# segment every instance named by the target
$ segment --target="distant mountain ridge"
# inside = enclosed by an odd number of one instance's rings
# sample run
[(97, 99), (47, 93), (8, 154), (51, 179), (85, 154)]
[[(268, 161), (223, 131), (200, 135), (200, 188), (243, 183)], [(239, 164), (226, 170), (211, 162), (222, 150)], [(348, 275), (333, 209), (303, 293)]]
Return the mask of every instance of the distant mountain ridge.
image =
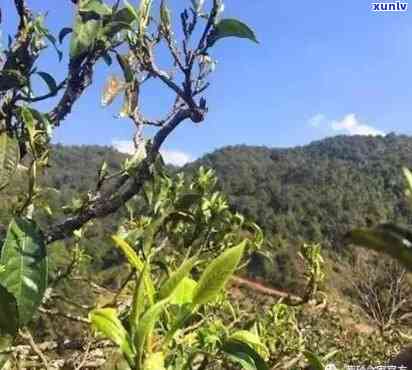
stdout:
[(322, 241), (332, 245), (338, 244), (343, 234), (352, 227), (361, 226), (386, 220), (395, 220), (402, 223), (410, 223), (411, 216), (404, 199), (404, 186), (401, 170), (403, 166), (412, 167), (412, 136), (389, 134), (384, 137), (356, 136), (338, 136), (317, 141), (308, 145), (292, 148), (281, 149), (240, 145), (226, 147), (209, 154), (185, 167), (184, 171), (190, 171), (201, 165), (214, 168), (219, 178), (222, 189), (228, 196), (234, 208), (254, 219), (263, 226), (268, 234), (276, 239)]
[[(412, 224), (412, 217), (404, 196), (404, 181), (401, 171), (403, 165), (412, 168), (412, 137), (391, 134), (384, 137), (340, 136), (317, 141), (304, 146), (280, 149), (242, 145), (221, 148), (181, 168), (170, 168), (171, 172), (192, 173), (201, 165), (213, 168), (218, 176), (220, 187), (227, 196), (232, 207), (262, 226), (270, 243), (272, 264), (258, 259), (253, 265), (256, 273), (278, 288), (295, 290), (303, 285), (297, 276), (303, 271), (295, 254), (303, 242), (321, 242), (326, 253), (341, 250), (343, 235), (351, 228), (370, 225), (390, 220), (402, 224)], [(70, 146), (56, 145), (52, 152), (51, 165), (45, 180), (47, 185), (61, 190), (59, 194), (50, 193), (49, 201), (57, 213), (53, 217), (62, 216), (60, 207), (71, 203), (72, 199), (94, 187), (100, 165), (106, 160), (112, 174), (119, 171), (126, 156), (112, 148), (97, 146)], [(120, 254), (114, 248), (108, 236), (115, 232), (123, 211), (96, 222), (87, 241), (87, 250), (93, 258), (93, 272), (113, 268), (119, 265)], [(17, 176), (16, 184), (5, 189), (0, 198), (0, 223), (5, 231), (10, 219), (10, 199), (26, 189)], [(340, 256), (330, 253), (331, 260), (339, 261)], [(332, 266), (342, 265), (338, 262)]]
[[(282, 149), (241, 145), (224, 147), (176, 170), (190, 173), (201, 165), (211, 167), (216, 171), (222, 189), (235, 209), (258, 222), (265, 230), (268, 237), (275, 241), (319, 241), (336, 247), (343, 235), (349, 228), (391, 220), (407, 224), (412, 222), (411, 214), (404, 199), (404, 186), (401, 169), (404, 165), (412, 168), (412, 137), (390, 134), (384, 137), (348, 136), (338, 136), (317, 141), (303, 146)], [(50, 185), (61, 189), (66, 200), (77, 191), (86, 191), (92, 187), (101, 163), (105, 159), (111, 168), (118, 170), (124, 155), (109, 147), (93, 146), (71, 146), (55, 145), (47, 181)]]

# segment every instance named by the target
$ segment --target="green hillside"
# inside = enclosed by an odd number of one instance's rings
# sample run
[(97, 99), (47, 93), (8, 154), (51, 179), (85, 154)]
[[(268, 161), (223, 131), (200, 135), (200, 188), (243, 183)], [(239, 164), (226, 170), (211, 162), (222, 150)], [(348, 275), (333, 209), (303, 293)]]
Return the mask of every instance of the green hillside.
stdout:
[[(340, 331), (363, 337), (352, 326), (355, 317), (360, 317), (358, 311), (352, 311), (353, 304), (362, 306), (351, 283), (350, 278), (361, 288), (366, 276), (364, 267), (357, 270), (349, 263), (351, 256), (343, 252), (342, 236), (351, 228), (390, 220), (405, 224), (412, 222), (404, 197), (404, 186), (401, 171), (402, 166), (412, 166), (412, 137), (389, 135), (385, 137), (338, 137), (322, 140), (302, 147), (286, 149), (271, 149), (262, 147), (238, 146), (222, 148), (181, 169), (169, 168), (171, 173), (182, 171), (192, 173), (201, 165), (214, 168), (219, 179), (219, 185), (230, 201), (231, 206), (254, 220), (264, 228), (268, 242), (264, 254), (255, 254), (248, 267), (249, 274), (263, 278), (268, 285), (301, 295), (306, 285), (302, 262), (297, 256), (301, 243), (315, 241), (321, 243), (325, 260), (326, 281), (322, 287), (329, 300), (339, 302)], [(99, 298), (88, 281), (96, 282), (104, 287), (106, 295), (119, 287), (129, 273), (121, 254), (109, 238), (121, 223), (123, 210), (108, 218), (95, 221), (81, 244), (86, 254), (77, 274), (84, 280), (62, 282), (56, 289), (57, 293), (83, 305), (93, 305)], [(118, 171), (125, 156), (108, 147), (90, 146), (68, 146), (56, 145), (44, 182), (46, 186), (58, 190), (45, 193), (55, 217), (63, 217), (63, 208), (93, 185), (102, 161), (106, 161), (111, 173)], [(55, 281), (66, 270), (74, 242), (67, 239), (50, 248), (50, 280)], [(391, 271), (399, 271), (383, 258), (373, 260), (367, 255), (368, 280), (384, 294), (389, 291), (387, 278)], [(45, 340), (54, 337), (50, 334), (58, 328), (69, 336), (78, 336), (81, 328), (63, 320), (54, 321), (38, 321), (33, 329)], [(20, 171), (13, 184), (0, 197), (2, 230), (3, 234), (10, 217), (10, 198), (22, 192), (24, 169)], [(323, 323), (324, 315), (319, 312), (312, 317), (311, 310), (303, 321), (313, 320), (315, 324), (326, 328), (337, 319), (328, 311), (327, 323)], [(241, 294), (245, 305), (252, 308), (252, 301), (264, 299), (249, 291), (240, 293), (234, 290), (232, 294)], [(44, 211), (39, 219), (44, 226), (50, 221)], [(58, 307), (63, 311), (72, 312), (69, 304), (63, 303)], [(410, 292), (410, 285), (402, 285), (402, 292)], [(144, 205), (143, 199), (137, 199), (136, 206)], [(383, 272), (373, 276), (368, 272), (375, 270)], [(359, 355), (364, 356), (363, 347), (359, 346)], [(379, 351), (381, 357), (389, 355)], [(62, 248), (62, 243), (70, 248)]]
[[(269, 248), (272, 264), (256, 258), (250, 272), (261, 276), (274, 285), (285, 288), (298, 287), (296, 253), (302, 242), (321, 242), (325, 251), (342, 251), (342, 237), (351, 228), (379, 223), (388, 220), (404, 224), (411, 223), (411, 216), (403, 196), (404, 186), (401, 171), (402, 166), (412, 167), (412, 138), (390, 134), (385, 137), (341, 136), (321, 140), (302, 147), (278, 149), (240, 145), (222, 148), (177, 171), (192, 172), (201, 165), (215, 169), (220, 182), (220, 186), (229, 199), (232, 207), (255, 221), (263, 227), (270, 243)], [(69, 203), (76, 191), (83, 192), (91, 187), (95, 180), (99, 166), (105, 159), (112, 171), (118, 170), (124, 155), (108, 147), (90, 146), (67, 146), (57, 145), (46, 178), (47, 185), (59, 190), (60, 194), (54, 198), (57, 208)], [(88, 245), (96, 269), (117, 266), (118, 255), (107, 240), (108, 230), (115, 230), (119, 215), (97, 222)], [(3, 198), (6, 204), (16, 187), (11, 187)], [(8, 207), (3, 207), (3, 223), (7, 223)]]
[(223, 190), (229, 197), (233, 207), (257, 221), (274, 240), (289, 240), (320, 241), (335, 248), (339, 247), (342, 236), (352, 227), (390, 220), (395, 220), (401, 223), (407, 223), (411, 220), (403, 196), (404, 185), (401, 170), (402, 166), (412, 166), (412, 137), (391, 135), (384, 137), (340, 136), (315, 142), (305, 146), (288, 149), (272, 149), (264, 147), (253, 147), (242, 145), (223, 148), (205, 156), (186, 168), (190, 169), (202, 165), (214, 168), (218, 175)]

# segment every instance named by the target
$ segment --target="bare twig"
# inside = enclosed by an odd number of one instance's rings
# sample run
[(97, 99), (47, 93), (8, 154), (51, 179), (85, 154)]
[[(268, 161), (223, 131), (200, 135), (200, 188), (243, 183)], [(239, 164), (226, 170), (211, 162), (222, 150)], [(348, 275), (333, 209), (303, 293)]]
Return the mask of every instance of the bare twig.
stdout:
[(80, 316), (73, 315), (69, 313), (65, 313), (61, 312), (56, 309), (47, 309), (43, 307), (40, 307), (39, 310), (41, 313), (49, 315), (58, 316), (72, 321), (79, 322), (85, 324), (90, 324), (89, 320)]
[(42, 362), (45, 368), (46, 369), (50, 369), (49, 364), (47, 359), (43, 353), (36, 344), (31, 334), (28, 330), (22, 331), (22, 329), (19, 333), (22, 338), (26, 339), (29, 343), (33, 351), (38, 355)]
[(77, 366), (75, 370), (79, 370), (83, 368), (88, 360), (91, 347), (91, 341), (89, 341), (86, 347), (83, 359), (82, 360), (78, 366)]

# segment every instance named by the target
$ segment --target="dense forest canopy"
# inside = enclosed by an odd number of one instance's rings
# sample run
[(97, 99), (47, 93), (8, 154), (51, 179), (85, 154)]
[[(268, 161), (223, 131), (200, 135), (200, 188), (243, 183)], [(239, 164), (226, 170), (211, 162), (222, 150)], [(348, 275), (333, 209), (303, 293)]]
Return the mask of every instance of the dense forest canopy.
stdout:
[[(269, 283), (285, 287), (289, 278), (293, 279), (294, 257), (301, 243), (305, 241), (320, 242), (325, 251), (338, 251), (344, 248), (343, 237), (351, 228), (375, 225), (386, 220), (410, 225), (411, 217), (404, 195), (404, 180), (401, 174), (402, 165), (412, 167), (412, 137), (391, 134), (384, 137), (339, 136), (318, 141), (301, 147), (281, 149), (241, 145), (223, 148), (209, 154), (182, 168), (168, 167), (171, 174), (182, 172), (190, 174), (202, 165), (214, 169), (219, 180), (218, 185), (227, 196), (231, 207), (263, 227), (269, 243), (268, 250), (275, 255), (274, 266), (267, 267), (267, 271), (257, 271), (258, 275), (266, 277)], [(45, 180), (45, 184), (60, 191), (59, 197), (55, 197), (56, 208), (72, 202), (72, 198), (90, 188), (96, 180), (100, 164), (106, 160), (111, 171), (118, 171), (121, 161), (127, 156), (108, 147), (88, 146), (68, 146), (56, 145)], [(109, 217), (97, 222), (88, 248), (96, 253), (94, 269), (116, 265), (120, 255), (111, 248), (105, 230), (114, 230), (121, 213), (114, 217)], [(3, 212), (5, 225), (9, 214), (6, 208)]]
[[(404, 197), (404, 182), (400, 170), (403, 166), (412, 167), (412, 137), (390, 134), (384, 137), (339, 136), (318, 141), (302, 147), (280, 149), (242, 145), (226, 147), (206, 155), (182, 168), (168, 167), (171, 173), (183, 172), (191, 173), (202, 165), (213, 168), (218, 176), (220, 189), (227, 195), (232, 207), (252, 219), (264, 228), (268, 237), (274, 240), (307, 240), (320, 241), (330, 247), (337, 247), (343, 235), (353, 227), (363, 226), (389, 220), (407, 224), (411, 222)], [(108, 147), (90, 146), (65, 146), (56, 144), (44, 182), (49, 186), (62, 192), (61, 202), (65, 205), (76, 192), (82, 193), (91, 187), (98, 175), (98, 168), (104, 160), (113, 171), (117, 171), (126, 155)]]
[(213, 167), (219, 178), (222, 189), (229, 197), (231, 205), (263, 226), (271, 238), (320, 241), (330, 247), (338, 248), (342, 237), (351, 227), (377, 223), (388, 220), (410, 223), (410, 218), (403, 195), (404, 181), (400, 171), (403, 166), (412, 166), (412, 139), (406, 136), (391, 134), (384, 137), (350, 136), (339, 136), (317, 141), (305, 146), (284, 149), (257, 147), (242, 145), (223, 148), (205, 156), (187, 166), (185, 170), (202, 165)]

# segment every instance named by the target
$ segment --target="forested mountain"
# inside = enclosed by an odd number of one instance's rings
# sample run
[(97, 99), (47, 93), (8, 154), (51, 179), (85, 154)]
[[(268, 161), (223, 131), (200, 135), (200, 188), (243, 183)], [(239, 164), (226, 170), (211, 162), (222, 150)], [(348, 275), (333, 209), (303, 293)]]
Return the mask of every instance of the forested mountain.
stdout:
[[(404, 185), (401, 170), (402, 166), (412, 167), (412, 137), (390, 134), (385, 137), (341, 136), (326, 139), (296, 148), (278, 149), (241, 145), (222, 148), (180, 169), (170, 169), (176, 171), (192, 172), (201, 165), (213, 168), (216, 172), (223, 192), (228, 196), (232, 207), (255, 221), (264, 228), (266, 236), (270, 243), (268, 247), (273, 254), (273, 264), (258, 272), (275, 285), (287, 287), (295, 286), (296, 254), (302, 242), (321, 242), (327, 251), (342, 249), (342, 236), (351, 228), (374, 224), (389, 220), (404, 224), (412, 223), (412, 219), (404, 197)], [(102, 161), (106, 161), (112, 172), (118, 171), (125, 155), (108, 147), (90, 146), (68, 146), (56, 145), (50, 167), (47, 171), (46, 184), (59, 190), (59, 194), (47, 193), (48, 201), (58, 209), (71, 203), (77, 191), (81, 193), (93, 185)], [(105, 220), (97, 222), (88, 243), (88, 250), (93, 256), (95, 270), (116, 267), (119, 254), (111, 246), (109, 235), (115, 230), (119, 216), (115, 215)], [(18, 190), (18, 178), (16, 186), (8, 187), (2, 197), (1, 220), (3, 225), (7, 225), (10, 213), (8, 209), (9, 199)]]
[(305, 146), (287, 149), (274, 149), (241, 145), (223, 148), (207, 155), (186, 167), (185, 171), (202, 165), (214, 168), (218, 175), (222, 189), (228, 196), (233, 207), (242, 213), (252, 218), (265, 229), (267, 236), (275, 241), (288, 240), (320, 241), (330, 246), (339, 247), (341, 238), (351, 227), (377, 223), (387, 220), (408, 224), (411, 218), (404, 199), (404, 185), (401, 170), (403, 166), (412, 166), (412, 138), (390, 134), (384, 137), (339, 136), (318, 141)]
[[(268, 237), (279, 239), (321, 241), (333, 245), (351, 227), (391, 220), (408, 224), (411, 218), (403, 196), (404, 186), (401, 170), (402, 166), (412, 167), (412, 137), (390, 134), (385, 137), (339, 136), (318, 141), (305, 146), (283, 149), (277, 149), (241, 145), (226, 147), (206, 155), (178, 171), (190, 172), (202, 165), (213, 168), (216, 172), (222, 189), (235, 209), (253, 219), (264, 228)], [(73, 190), (84, 191), (90, 188), (104, 159), (113, 171), (120, 169), (120, 162), (126, 156), (107, 147), (91, 146), (66, 146), (58, 145), (53, 155), (47, 181), (49, 185), (62, 191), (66, 200)]]

